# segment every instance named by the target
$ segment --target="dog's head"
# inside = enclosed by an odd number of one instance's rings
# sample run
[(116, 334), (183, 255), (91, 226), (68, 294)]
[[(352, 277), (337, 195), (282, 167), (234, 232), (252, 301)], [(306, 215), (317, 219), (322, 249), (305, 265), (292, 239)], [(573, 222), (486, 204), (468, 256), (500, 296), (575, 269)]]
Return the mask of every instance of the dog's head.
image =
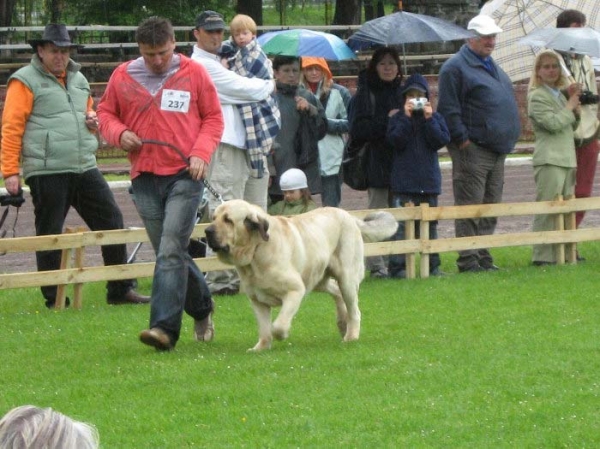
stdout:
[(218, 206), (214, 213), (212, 222), (206, 229), (207, 244), (215, 251), (221, 261), (238, 266), (243, 266), (251, 263), (257, 244), (269, 240), (269, 215), (259, 207), (242, 200), (230, 200)]

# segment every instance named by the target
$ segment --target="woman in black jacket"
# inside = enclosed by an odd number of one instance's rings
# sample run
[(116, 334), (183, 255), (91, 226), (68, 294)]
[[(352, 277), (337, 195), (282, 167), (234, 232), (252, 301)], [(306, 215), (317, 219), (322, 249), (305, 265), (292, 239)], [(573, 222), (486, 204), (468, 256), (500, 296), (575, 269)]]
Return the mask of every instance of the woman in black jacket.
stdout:
[[(369, 157), (367, 167), (368, 209), (390, 208), (390, 175), (392, 164), (392, 148), (386, 139), (386, 134), (389, 117), (403, 108), (401, 63), (397, 52), (394, 48), (386, 47), (381, 47), (374, 52), (366, 70), (359, 74), (357, 91), (350, 103), (348, 113), (350, 138), (356, 142), (370, 142)], [(367, 257), (367, 267), (372, 277), (388, 277), (387, 267), (383, 257), (379, 256)]]

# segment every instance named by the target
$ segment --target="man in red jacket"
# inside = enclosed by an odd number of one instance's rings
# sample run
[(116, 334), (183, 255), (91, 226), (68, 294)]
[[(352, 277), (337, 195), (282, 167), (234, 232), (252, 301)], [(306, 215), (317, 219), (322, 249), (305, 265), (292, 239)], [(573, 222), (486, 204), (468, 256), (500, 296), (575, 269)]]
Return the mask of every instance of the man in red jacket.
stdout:
[(197, 212), (203, 193), (203, 180), (212, 154), (219, 143), (223, 129), (223, 118), (215, 87), (205, 69), (185, 56), (175, 52), (175, 39), (172, 24), (165, 18), (151, 17), (140, 24), (136, 32), (141, 57), (121, 65), (113, 72), (98, 108), (98, 115), (101, 133), (108, 142), (127, 151), (131, 166), (132, 187), (138, 211), (143, 221), (156, 254), (156, 262), (151, 299), (150, 328), (141, 332), (140, 338), (142, 342), (159, 350), (172, 350), (179, 339), (183, 310), (195, 319), (194, 331), (196, 340), (211, 341), (215, 333), (211, 317), (214, 305), (203, 275), (187, 251)]

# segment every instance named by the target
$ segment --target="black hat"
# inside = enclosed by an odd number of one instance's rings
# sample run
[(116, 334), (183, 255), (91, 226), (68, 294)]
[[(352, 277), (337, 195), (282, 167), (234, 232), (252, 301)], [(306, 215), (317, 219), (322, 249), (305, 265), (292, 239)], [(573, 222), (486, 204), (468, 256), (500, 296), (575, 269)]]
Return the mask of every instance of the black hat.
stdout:
[(222, 15), (214, 11), (206, 10), (197, 16), (196, 21), (196, 29), (203, 29), (208, 31), (217, 30), (224, 30), (226, 26), (225, 25)]
[(59, 47), (66, 47), (73, 48), (82, 46), (72, 43), (68, 32), (65, 24), (55, 24), (51, 23), (46, 25), (44, 31), (42, 38), (37, 40), (32, 40), (28, 43), (36, 50), (38, 45), (50, 42)]

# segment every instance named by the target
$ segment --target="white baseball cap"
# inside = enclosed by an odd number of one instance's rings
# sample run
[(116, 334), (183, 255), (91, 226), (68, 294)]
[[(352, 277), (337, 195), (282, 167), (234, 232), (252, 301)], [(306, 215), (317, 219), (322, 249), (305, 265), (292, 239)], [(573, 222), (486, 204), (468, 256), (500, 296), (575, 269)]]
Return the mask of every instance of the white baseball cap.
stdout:
[(280, 178), (280, 187), (282, 191), (297, 190), (307, 188), (307, 180), (306, 176), (302, 170), (295, 168), (291, 168), (293, 169), (289, 169), (282, 174)]
[(503, 31), (500, 27), (496, 25), (495, 21), (491, 17), (484, 15), (478, 15), (469, 21), (467, 28), (469, 30), (475, 31), (479, 35), (485, 36), (490, 35), (494, 35)]

